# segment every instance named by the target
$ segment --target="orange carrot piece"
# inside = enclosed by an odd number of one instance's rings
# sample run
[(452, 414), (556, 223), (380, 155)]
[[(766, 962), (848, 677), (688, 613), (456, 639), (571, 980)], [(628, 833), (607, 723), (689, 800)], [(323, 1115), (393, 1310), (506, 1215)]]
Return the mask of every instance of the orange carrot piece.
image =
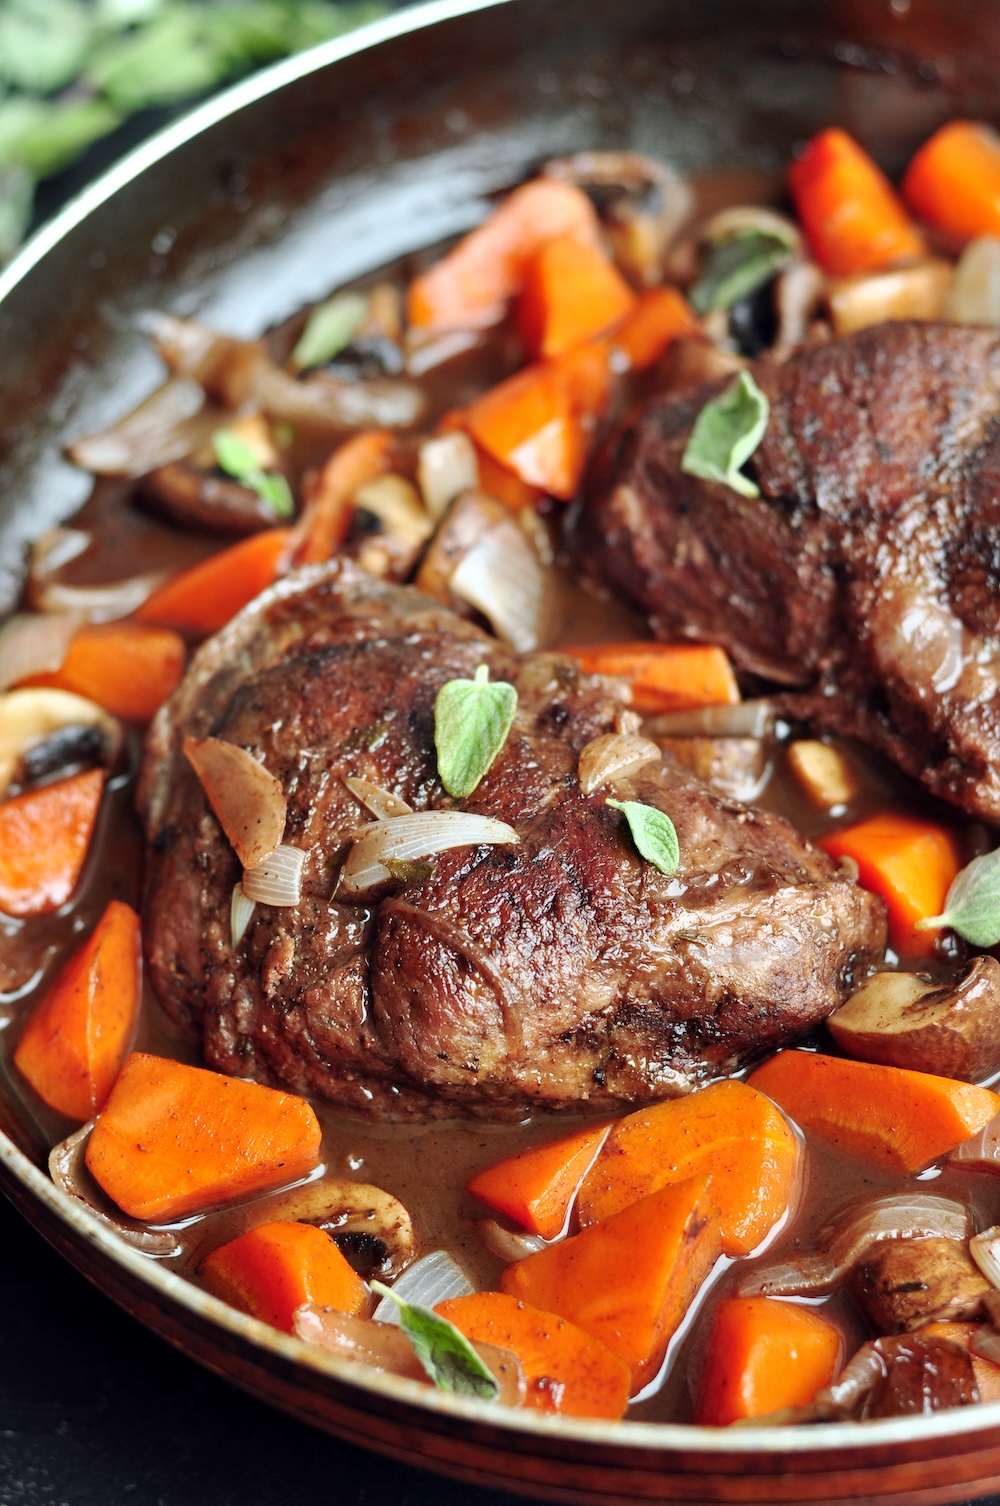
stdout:
[(391, 469), (393, 434), (384, 430), (367, 430), (354, 435), (335, 450), (320, 470), (299, 526), (300, 541), (294, 552), (295, 564), (327, 561), (332, 558), (347, 535), (353, 514), (353, 497), (359, 488)]
[(501, 464), (477, 444), (476, 449), (481, 490), (516, 512), (529, 507), (536, 507), (546, 494), (540, 487), (530, 485), (524, 481), (512, 470)]
[[(920, 1335), (932, 1338), (944, 1338), (964, 1348), (968, 1348), (977, 1331), (983, 1328), (981, 1323), (939, 1320), (924, 1325), (917, 1331)], [(986, 1402), (1000, 1401), (1000, 1365), (974, 1353), (969, 1353), (981, 1401)]]
[(720, 1253), (719, 1220), (706, 1177), (695, 1177), (653, 1193), (611, 1218), (505, 1268), (500, 1283), (503, 1291), (544, 1311), (559, 1314), (605, 1344), (631, 1370), (633, 1394), (657, 1373), (670, 1339)]
[(838, 1058), (794, 1049), (776, 1054), (753, 1072), (748, 1084), (773, 1099), (799, 1126), (869, 1162), (907, 1173), (923, 1168), (980, 1130), (1000, 1109), (1000, 1096), (984, 1088), (923, 1072)]
[(293, 1182), (317, 1167), (322, 1133), (314, 1111), (304, 1098), (168, 1059), (135, 1052), (127, 1060), (94, 1126), (85, 1161), (100, 1186), (127, 1215), (153, 1221), (181, 1218), (217, 1204)]
[(18, 918), (46, 914), (59, 909), (71, 896), (78, 882), (95, 824), (105, 778), (101, 770), (88, 770), (0, 802), (0, 910)]
[(603, 1221), (659, 1189), (697, 1175), (711, 1175), (711, 1198), (720, 1211), (720, 1234), (723, 1252), (733, 1256), (748, 1255), (766, 1236), (797, 1198), (801, 1163), (800, 1141), (773, 1103), (741, 1081), (726, 1080), (677, 1099), (665, 1101), (638, 1110), (615, 1124), (580, 1188), (577, 1217), (582, 1228)]
[(764, 1297), (732, 1297), (722, 1300), (715, 1315), (695, 1406), (695, 1423), (721, 1427), (743, 1418), (761, 1417), (781, 1408), (806, 1404), (835, 1378), (843, 1363), (844, 1340), (839, 1328), (811, 1309)]
[(175, 576), (152, 594), (133, 615), (140, 621), (161, 623), (194, 634), (207, 636), (217, 631), (282, 573), (296, 532), (288, 527), (264, 530), (225, 549)]
[(529, 366), (482, 395), (466, 409), (465, 424), (478, 445), (528, 484), (563, 500), (570, 500), (579, 485), (590, 444), (594, 422), (604, 411), (610, 388), (606, 346), (589, 344), (555, 359)]
[(129, 905), (112, 899), (89, 939), (72, 955), (28, 1021), (14, 1054), (15, 1064), (43, 1101), (71, 1119), (89, 1120), (105, 1103), (127, 1054), (135, 1028), (141, 989), (141, 941), (139, 917)]
[(636, 308), (637, 298), (619, 272), (595, 244), (583, 244), (573, 236), (561, 236), (544, 244), (528, 264), (517, 309), (518, 327), (528, 352), (537, 357), (549, 358), (565, 353), (621, 323)]
[(542, 1238), (553, 1240), (564, 1230), (576, 1192), (607, 1137), (610, 1127), (607, 1123), (588, 1127), (509, 1158), (476, 1174), (466, 1186), (469, 1192)]
[(984, 235), (1000, 236), (1000, 134), (989, 125), (958, 119), (943, 126), (914, 155), (902, 181), (902, 193), (910, 208), (926, 222), (950, 234), (966, 239)]
[(732, 666), (724, 650), (716, 645), (688, 644), (660, 644), (636, 642), (591, 646), (573, 646), (564, 651), (575, 658), (585, 672), (625, 678), (631, 682), (632, 707), (643, 713), (656, 713), (705, 706), (738, 704), (740, 695)]
[(473, 1342), (493, 1344), (516, 1353), (522, 1365), (527, 1387), (524, 1405), (529, 1408), (562, 1415), (616, 1419), (622, 1416), (627, 1406), (631, 1379), (629, 1368), (601, 1342), (558, 1315), (544, 1312), (501, 1292), (485, 1292), (443, 1301), (434, 1308)]
[(369, 1306), (369, 1291), (327, 1232), (315, 1225), (286, 1221), (274, 1221), (257, 1226), (213, 1251), (199, 1264), (199, 1274), (209, 1291), (229, 1304), (285, 1332), (293, 1333), (295, 1308), (307, 1302), (362, 1316)]
[(585, 245), (600, 245), (599, 223), (591, 202), (578, 187), (548, 179), (536, 179), (515, 189), (497, 207), (484, 223), (467, 234), (449, 253), (410, 283), (407, 302), (408, 323), (413, 327), (428, 331), (487, 328), (503, 318), (509, 301), (521, 290), (527, 265), (542, 245), (558, 237), (570, 236)]
[(925, 242), (887, 179), (864, 150), (843, 129), (829, 128), (815, 136), (788, 172), (789, 187), (806, 236), (815, 258), (827, 273), (842, 275), (872, 271), (926, 255)]
[(608, 340), (612, 348), (623, 352), (633, 370), (643, 370), (654, 364), (674, 339), (695, 333), (699, 327), (696, 316), (679, 291), (672, 287), (664, 286), (648, 290), (640, 296), (633, 311)]
[(75, 693), (99, 704), (112, 715), (127, 721), (148, 722), (177, 686), (184, 672), (186, 650), (183, 638), (171, 629), (129, 619), (102, 624), (82, 626), (72, 639), (62, 666), (57, 671), (36, 675), (22, 683), (26, 685), (51, 687)]
[(819, 839), (818, 843), (832, 858), (851, 857), (858, 865), (860, 884), (884, 897), (888, 907), (892, 944), (899, 953), (917, 955), (933, 950), (938, 929), (916, 930), (917, 923), (943, 913), (947, 891), (962, 866), (955, 840), (947, 829), (927, 821), (885, 812)]

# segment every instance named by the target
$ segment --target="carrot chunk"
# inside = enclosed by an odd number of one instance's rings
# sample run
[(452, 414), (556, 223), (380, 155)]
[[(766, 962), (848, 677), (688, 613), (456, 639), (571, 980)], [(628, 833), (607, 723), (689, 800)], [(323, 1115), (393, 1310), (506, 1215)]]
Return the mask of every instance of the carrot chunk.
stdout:
[(476, 1174), (466, 1186), (469, 1192), (542, 1238), (554, 1239), (563, 1231), (579, 1186), (608, 1135), (609, 1125), (603, 1124), (583, 1129), (519, 1154)]
[(544, 1312), (503, 1293), (485, 1292), (443, 1301), (434, 1309), (458, 1328), (470, 1341), (497, 1345), (518, 1355), (528, 1384), (524, 1405), (535, 1410), (563, 1415), (618, 1419), (627, 1407), (631, 1378), (629, 1368), (598, 1340), (558, 1315)]
[(695, 333), (699, 328), (697, 318), (678, 290), (665, 286), (648, 290), (640, 296), (632, 312), (609, 339), (609, 345), (625, 354), (632, 370), (643, 370), (654, 364), (674, 339)]
[(510, 192), (484, 223), (467, 234), (448, 254), (411, 282), (406, 305), (410, 326), (429, 331), (487, 328), (502, 319), (510, 299), (520, 292), (529, 261), (546, 242), (567, 235), (586, 245), (600, 245), (599, 221), (589, 198), (576, 186), (547, 179), (535, 179)]
[(354, 435), (338, 447), (327, 460), (319, 472), (300, 524), (300, 540), (294, 552), (295, 564), (327, 561), (332, 558), (348, 533), (353, 515), (353, 496), (363, 485), (390, 470), (394, 437), (388, 430), (367, 430)]
[(126, 619), (104, 624), (85, 625), (74, 635), (60, 670), (33, 676), (23, 684), (66, 690), (94, 701), (112, 715), (127, 721), (148, 722), (176, 687), (184, 673), (185, 642), (174, 630)]
[(88, 849), (102, 795), (104, 778), (101, 770), (89, 770), (0, 802), (0, 910), (18, 918), (54, 912), (70, 898), (77, 884)]
[(670, 1339), (718, 1257), (720, 1248), (718, 1212), (709, 1194), (708, 1177), (696, 1177), (657, 1191), (607, 1220), (505, 1268), (500, 1283), (504, 1292), (544, 1311), (558, 1314), (601, 1341), (630, 1368), (633, 1394), (657, 1373)]
[(524, 482), (560, 499), (570, 500), (579, 485), (589, 449), (595, 420), (602, 414), (609, 394), (607, 351), (603, 345), (591, 343), (558, 358), (529, 366), (482, 395), (465, 412), (465, 424), (478, 445)]
[(625, 678), (630, 681), (633, 707), (643, 713), (656, 713), (704, 706), (738, 704), (740, 696), (733, 668), (724, 650), (716, 645), (686, 644), (655, 644), (637, 642), (592, 646), (574, 646), (565, 651), (574, 657), (585, 672)]
[(984, 234), (1000, 236), (1000, 134), (988, 125), (958, 119), (943, 126), (914, 155), (903, 179), (902, 193), (910, 208), (926, 222), (950, 234), (967, 240)]
[(217, 631), (264, 589), (273, 583), (284, 567), (295, 533), (292, 528), (273, 528), (251, 536), (180, 573), (151, 594), (133, 616), (140, 621), (160, 623), (199, 635), (208, 635)]
[(659, 1189), (697, 1175), (711, 1175), (711, 1198), (720, 1210), (720, 1232), (723, 1252), (733, 1256), (749, 1254), (779, 1221), (797, 1195), (801, 1161), (800, 1142), (779, 1111), (766, 1097), (739, 1081), (727, 1080), (678, 1099), (661, 1102), (632, 1113), (615, 1124), (580, 1188), (577, 1216), (582, 1227), (603, 1221)]
[(550, 358), (569, 351), (619, 324), (636, 306), (637, 298), (615, 267), (594, 244), (583, 244), (573, 236), (561, 236), (544, 244), (528, 264), (517, 310), (517, 323), (526, 347), (532, 355)]
[(43, 1101), (67, 1117), (83, 1121), (92, 1117), (106, 1101), (127, 1054), (135, 1026), (141, 988), (141, 941), (139, 917), (129, 905), (112, 899), (89, 939), (73, 954), (29, 1019), (14, 1054), (15, 1064)]
[(947, 891), (962, 866), (960, 856), (952, 834), (934, 823), (885, 812), (819, 839), (818, 843), (832, 858), (851, 857), (858, 865), (860, 884), (884, 897), (888, 907), (892, 943), (898, 952), (915, 956), (932, 950), (938, 930), (916, 930), (916, 923), (943, 913)]
[(839, 1328), (809, 1308), (764, 1297), (733, 1297), (723, 1300), (716, 1311), (695, 1406), (695, 1423), (722, 1427), (742, 1418), (761, 1417), (780, 1408), (805, 1404), (834, 1379), (843, 1363), (844, 1341)]
[(907, 1173), (921, 1169), (980, 1130), (1000, 1109), (1000, 1096), (984, 1088), (927, 1073), (793, 1050), (776, 1054), (751, 1074), (749, 1084), (771, 1098), (801, 1127), (871, 1163)]
[(257, 1226), (210, 1253), (199, 1265), (199, 1274), (210, 1292), (233, 1306), (286, 1332), (293, 1333), (295, 1308), (307, 1302), (362, 1316), (369, 1305), (369, 1291), (326, 1231), (314, 1225), (287, 1221), (274, 1221)]
[[(945, 1339), (967, 1349), (978, 1331), (983, 1331), (982, 1323), (939, 1320), (922, 1326), (917, 1332), (924, 1337)], [(1000, 1365), (977, 1354), (969, 1353), (981, 1402), (1000, 1402)]]
[(813, 254), (824, 270), (837, 276), (872, 271), (926, 255), (926, 245), (886, 177), (854, 139), (838, 127), (823, 130), (811, 140), (800, 159), (791, 165), (788, 177), (791, 193)]
[(293, 1182), (315, 1168), (319, 1161), (321, 1130), (314, 1111), (303, 1098), (146, 1053), (130, 1055), (94, 1125), (85, 1161), (100, 1186), (129, 1216), (154, 1221), (184, 1217), (214, 1205)]

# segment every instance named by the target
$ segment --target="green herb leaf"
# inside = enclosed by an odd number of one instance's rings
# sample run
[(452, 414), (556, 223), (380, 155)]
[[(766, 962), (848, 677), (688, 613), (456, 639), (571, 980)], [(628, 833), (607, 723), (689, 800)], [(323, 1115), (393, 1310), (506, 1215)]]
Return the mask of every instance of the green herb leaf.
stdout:
[(340, 293), (313, 309), (291, 356), (291, 364), (298, 370), (321, 365), (329, 361), (345, 347), (362, 324), (367, 314), (369, 301), (362, 293)]
[(980, 947), (991, 947), (1000, 942), (1000, 847), (987, 854), (974, 859), (961, 870), (948, 890), (943, 914), (917, 922), (917, 929), (950, 928), (971, 944)]
[(474, 791), (504, 746), (516, 712), (518, 699), (515, 687), (507, 682), (489, 682), (487, 665), (479, 665), (472, 680), (457, 679), (445, 683), (438, 692), (435, 704), (435, 743), (437, 751), (439, 775), (446, 791), (455, 798), (464, 798)]
[(759, 497), (759, 488), (739, 470), (755, 452), (765, 434), (770, 414), (769, 402), (748, 371), (744, 371), (721, 395), (706, 404), (697, 417), (681, 462), (681, 469), (688, 474), (722, 482), (745, 497)]
[(370, 1284), (373, 1291), (394, 1301), (399, 1309), (400, 1326), (409, 1338), (417, 1357), (435, 1386), (443, 1390), (493, 1400), (499, 1395), (499, 1383), (465, 1336), (451, 1323), (426, 1307), (406, 1302), (381, 1282), (373, 1280)]
[(212, 434), (212, 443), (217, 462), (222, 470), (261, 497), (278, 517), (291, 517), (294, 513), (294, 501), (287, 479), (280, 472), (265, 472), (252, 448), (236, 434), (229, 430), (219, 429)]
[(680, 857), (679, 843), (673, 822), (665, 813), (656, 808), (634, 801), (619, 801), (609, 798), (604, 803), (624, 814), (639, 854), (666, 876), (671, 876), (676, 872)]
[(793, 252), (789, 240), (773, 233), (756, 230), (748, 230), (720, 241), (709, 248), (701, 275), (690, 291), (690, 301), (697, 313), (702, 314), (714, 309), (725, 309), (757, 290), (788, 263)]

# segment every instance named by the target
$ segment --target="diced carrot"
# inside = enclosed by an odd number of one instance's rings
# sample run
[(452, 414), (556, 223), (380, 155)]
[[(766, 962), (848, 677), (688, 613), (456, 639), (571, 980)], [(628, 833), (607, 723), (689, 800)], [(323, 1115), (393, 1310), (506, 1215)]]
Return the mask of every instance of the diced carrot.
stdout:
[(805, 1051), (791, 1050), (774, 1055), (751, 1074), (748, 1084), (773, 1099), (799, 1126), (869, 1162), (903, 1172), (920, 1170), (980, 1130), (1000, 1109), (1000, 1096), (982, 1087), (923, 1072), (833, 1057)]
[(113, 1086), (129, 1048), (134, 1031), (140, 997), (141, 977), (141, 941), (139, 917), (129, 905), (112, 899), (89, 939), (72, 955), (28, 1021), (14, 1054), (15, 1064), (43, 1101), (69, 1118), (85, 1121), (102, 1107)]
[(720, 1253), (719, 1220), (706, 1177), (695, 1177), (653, 1193), (611, 1218), (505, 1268), (500, 1282), (503, 1291), (544, 1311), (559, 1314), (605, 1344), (631, 1370), (633, 1394), (656, 1374), (671, 1338)]
[(629, 1368), (601, 1342), (556, 1314), (544, 1312), (501, 1292), (484, 1292), (442, 1301), (435, 1310), (458, 1328), (470, 1341), (497, 1345), (516, 1353), (524, 1371), (527, 1388), (524, 1405), (535, 1410), (563, 1415), (618, 1419), (627, 1407), (631, 1377)]
[(56, 671), (36, 675), (22, 683), (33, 686), (45, 686), (75, 693), (99, 704), (112, 715), (131, 722), (148, 722), (179, 683), (184, 671), (185, 649), (184, 639), (173, 629), (130, 620), (122, 620), (103, 624), (82, 626), (72, 639), (62, 666)]
[(790, 190), (812, 253), (826, 272), (836, 275), (872, 271), (926, 255), (926, 244), (886, 177), (853, 138), (839, 128), (828, 128), (815, 136), (788, 172)]
[(833, 858), (849, 857), (857, 863), (861, 885), (883, 896), (888, 906), (892, 944), (899, 953), (917, 955), (933, 950), (935, 939), (940, 933), (936, 929), (916, 930), (917, 923), (943, 913), (947, 891), (962, 866), (956, 842), (948, 830), (932, 822), (886, 812), (818, 839), (818, 844)]
[(643, 370), (654, 364), (674, 339), (696, 333), (699, 327), (696, 316), (679, 291), (672, 287), (664, 286), (650, 289), (641, 294), (633, 311), (609, 339), (608, 344), (626, 355), (632, 370)]
[(296, 1180), (314, 1169), (319, 1161), (321, 1130), (313, 1108), (301, 1097), (138, 1051), (129, 1057), (95, 1123), (85, 1160), (96, 1181), (124, 1212), (135, 1218), (157, 1221), (184, 1217), (222, 1202), (259, 1193)]
[(619, 325), (634, 309), (638, 300), (619, 272), (595, 244), (583, 244), (573, 236), (561, 236), (544, 244), (526, 266), (523, 288), (517, 306), (517, 324), (527, 350), (535, 357), (551, 358), (566, 352)]
[(576, 186), (547, 179), (536, 179), (513, 190), (481, 225), (467, 234), (448, 254), (411, 282), (406, 303), (409, 325), (426, 331), (487, 328), (503, 318), (509, 301), (521, 290), (527, 265), (542, 245), (558, 237), (570, 236), (585, 245), (600, 245), (599, 221), (589, 198)]
[(294, 1332), (294, 1312), (302, 1304), (307, 1302), (362, 1316), (370, 1303), (368, 1289), (340, 1251), (331, 1235), (315, 1225), (286, 1221), (274, 1221), (257, 1226), (210, 1253), (199, 1265), (199, 1274), (210, 1292), (233, 1306), (286, 1332)]
[(730, 705), (739, 703), (740, 694), (732, 666), (724, 650), (716, 645), (688, 644), (662, 644), (635, 642), (592, 646), (574, 646), (564, 650), (576, 659), (584, 672), (625, 678), (630, 681), (633, 707), (644, 714), (715, 705)]
[(836, 1326), (811, 1309), (765, 1297), (730, 1297), (721, 1302), (715, 1315), (695, 1406), (695, 1423), (721, 1427), (743, 1418), (761, 1417), (780, 1408), (802, 1405), (812, 1400), (818, 1391), (832, 1382), (843, 1364), (844, 1337)]
[(513, 471), (502, 465), (477, 444), (476, 449), (481, 490), (515, 511), (530, 507), (536, 507), (546, 494), (540, 487), (530, 485), (524, 481)]
[(799, 1139), (772, 1102), (740, 1081), (726, 1080), (677, 1099), (664, 1101), (638, 1110), (615, 1124), (580, 1189), (577, 1214), (581, 1227), (600, 1222), (663, 1187), (697, 1175), (710, 1175), (712, 1200), (719, 1209), (722, 1250), (730, 1256), (748, 1255), (781, 1219), (797, 1195), (801, 1156)]
[(563, 500), (571, 499), (580, 483), (596, 419), (603, 413), (610, 387), (606, 347), (599, 343), (586, 345), (553, 360), (530, 365), (482, 395), (466, 409), (465, 424), (477, 444), (526, 483)]
[(101, 799), (104, 777), (102, 770), (88, 770), (0, 802), (0, 911), (19, 917), (47, 914), (59, 909), (72, 895), (83, 867)]
[(573, 1201), (582, 1181), (607, 1137), (610, 1127), (607, 1123), (588, 1127), (514, 1156), (476, 1174), (466, 1186), (469, 1192), (542, 1238), (555, 1239), (565, 1227)]
[(294, 551), (295, 564), (319, 562), (331, 559), (347, 535), (353, 515), (353, 497), (359, 488), (391, 468), (394, 436), (386, 430), (366, 430), (353, 436), (338, 447), (327, 460), (319, 472), (299, 526), (300, 541)]
[(258, 594), (274, 582), (285, 566), (295, 534), (291, 528), (274, 528), (255, 534), (225, 549), (177, 575), (151, 594), (134, 615), (138, 620), (165, 624), (187, 632), (206, 636), (217, 631)]
[(910, 208), (926, 222), (950, 234), (966, 239), (984, 235), (1000, 236), (1000, 134), (987, 124), (957, 119), (940, 128), (914, 155), (902, 182), (903, 195)]
[[(978, 1331), (982, 1331), (983, 1325), (979, 1323), (940, 1320), (924, 1325), (917, 1331), (920, 1335), (932, 1338), (943, 1338), (967, 1349)], [(969, 1353), (981, 1402), (1000, 1402), (1000, 1365), (977, 1354)]]

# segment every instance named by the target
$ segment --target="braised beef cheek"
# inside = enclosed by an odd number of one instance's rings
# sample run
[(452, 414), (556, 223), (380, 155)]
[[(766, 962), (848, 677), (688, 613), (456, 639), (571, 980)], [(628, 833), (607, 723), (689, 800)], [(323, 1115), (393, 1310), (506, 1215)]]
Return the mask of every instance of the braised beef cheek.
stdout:
[(987, 819), (1000, 820), (1000, 332), (983, 328), (901, 322), (871, 328), (830, 344), (800, 349), (781, 364), (767, 358), (753, 365), (753, 375), (773, 405), (767, 433), (748, 468), (762, 492), (757, 501), (682, 473), (681, 460), (697, 413), (730, 379), (678, 397), (656, 399), (622, 429), (609, 449), (584, 511), (581, 557), (597, 563), (609, 585), (649, 613), (659, 636), (687, 635), (722, 643), (740, 667), (794, 689), (784, 705), (824, 727), (863, 738), (936, 793)]
[[(585, 797), (576, 778), (579, 751), (591, 738), (613, 730), (620, 706), (609, 688), (555, 654), (520, 657), (415, 591), (380, 583), (346, 561), (304, 571), (268, 592), (198, 653), (184, 682), (152, 728), (140, 794), (150, 844), (144, 927), (152, 983), (172, 1016), (202, 1034), (207, 1062), (227, 1072), (269, 1080), (384, 1117), (519, 1113), (529, 1106), (648, 1100), (721, 1076), (791, 1038), (835, 1008), (886, 942), (882, 901), (851, 883), (782, 819), (726, 800), (665, 763)], [(463, 808), (509, 822), (522, 838), (519, 847), (465, 847), (435, 857), (429, 871), (351, 904), (331, 899), (344, 849), (367, 815), (342, 782), (352, 773), (392, 791), (418, 810), (454, 807), (437, 779), (433, 734), (434, 700), (443, 681), (472, 675), (481, 663), (519, 688), (519, 710), (504, 751)], [(250, 749), (281, 782), (290, 805), (285, 841), (307, 850), (302, 901), (295, 909), (258, 906), (243, 941), (231, 945), (230, 898), (241, 870), (180, 747), (185, 733), (218, 736)], [(666, 809), (680, 836), (681, 868), (668, 878), (637, 855), (621, 814), (604, 803), (610, 793)]]

